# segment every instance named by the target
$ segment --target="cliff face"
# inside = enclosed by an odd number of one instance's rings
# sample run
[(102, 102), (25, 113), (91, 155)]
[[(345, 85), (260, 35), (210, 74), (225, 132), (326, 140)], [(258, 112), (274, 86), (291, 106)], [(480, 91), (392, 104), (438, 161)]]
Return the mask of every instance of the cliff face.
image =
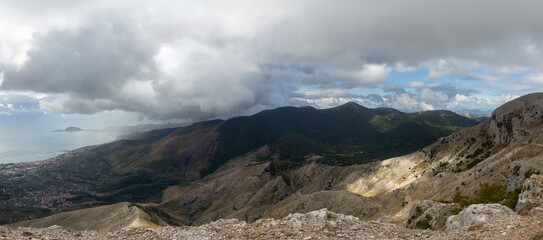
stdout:
[(514, 143), (528, 136), (532, 133), (539, 131), (543, 121), (543, 93), (533, 93), (516, 99), (505, 104), (496, 109), (492, 114), (488, 123), (488, 132), (493, 138), (494, 142), (499, 143)]

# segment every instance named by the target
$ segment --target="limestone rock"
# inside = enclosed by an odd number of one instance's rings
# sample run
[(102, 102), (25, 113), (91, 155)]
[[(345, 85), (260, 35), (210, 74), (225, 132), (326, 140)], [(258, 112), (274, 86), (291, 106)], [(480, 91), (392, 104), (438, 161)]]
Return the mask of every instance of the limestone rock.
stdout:
[(528, 179), (526, 179), (523, 185), (523, 190), (519, 196), (518, 203), (516, 207), (516, 211), (520, 214), (529, 214), (532, 209), (539, 207), (543, 207), (543, 175), (533, 175)]
[(526, 126), (531, 123), (540, 122), (543, 118), (543, 93), (532, 93), (511, 101), (499, 107), (492, 113), (489, 124), (489, 133), (494, 136), (494, 141), (500, 143), (509, 143), (514, 142), (530, 134), (530, 130)]
[(473, 224), (483, 224), (487, 223), (491, 221), (495, 218), (503, 216), (512, 217), (518, 216), (517, 214), (509, 208), (505, 206), (498, 204), (474, 204), (469, 206), (463, 210), (457, 215), (452, 216), (448, 217), (446, 224), (446, 231), (452, 230), (459, 229), (469, 226)]
[(457, 204), (451, 204), (441, 203), (430, 200), (423, 200), (415, 203), (409, 212), (407, 226), (409, 228), (417, 228), (417, 223), (422, 221), (423, 222), (428, 222), (429, 226), (433, 229), (438, 230), (443, 230), (447, 219), (451, 214), (451, 209)]

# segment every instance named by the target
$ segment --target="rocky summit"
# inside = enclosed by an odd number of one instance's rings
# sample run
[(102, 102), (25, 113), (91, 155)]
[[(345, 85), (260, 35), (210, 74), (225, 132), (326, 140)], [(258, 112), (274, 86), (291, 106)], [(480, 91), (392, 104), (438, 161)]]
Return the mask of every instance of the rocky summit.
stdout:
[[(410, 229), (393, 224), (376, 221), (365, 222), (355, 217), (331, 212), (326, 209), (322, 209), (303, 214), (299, 213), (291, 214), (282, 219), (263, 219), (250, 223), (234, 219), (223, 219), (196, 227), (172, 227), (146, 228), (129, 226), (118, 230), (109, 232), (91, 231), (71, 231), (55, 225), (45, 228), (34, 228), (24, 227), (12, 228), (0, 227), (0, 239), (143, 239), (147, 240), (156, 239), (185, 239), (189, 240), (222, 239), (346, 239), (431, 239), (439, 240), (451, 239), (541, 239), (543, 235), (543, 215), (537, 215), (522, 218), (518, 217), (512, 218), (506, 215), (498, 214), (483, 222), (472, 223), (468, 225), (446, 231), (438, 231)], [(478, 206), (478, 208), (493, 208), (484, 206)]]

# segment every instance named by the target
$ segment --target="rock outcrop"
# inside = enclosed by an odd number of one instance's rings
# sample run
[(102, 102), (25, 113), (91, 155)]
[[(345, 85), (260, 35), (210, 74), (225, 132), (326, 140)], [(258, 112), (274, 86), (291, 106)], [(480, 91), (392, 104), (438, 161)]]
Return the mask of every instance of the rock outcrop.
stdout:
[(461, 229), (474, 224), (484, 224), (492, 221), (494, 218), (503, 216), (508, 217), (514, 217), (518, 215), (509, 208), (499, 204), (474, 204), (469, 206), (463, 210), (457, 215), (450, 216), (447, 220), (446, 225), (446, 230), (448, 231), (457, 229)]
[(514, 142), (530, 134), (530, 129), (534, 123), (540, 123), (543, 119), (543, 93), (533, 93), (521, 97), (506, 103), (495, 110), (491, 116), (489, 126), (489, 131), (494, 137), (494, 142), (499, 143), (509, 143)]
[(516, 211), (520, 214), (532, 214), (534, 211), (543, 210), (543, 175), (533, 175), (523, 183), (523, 190), (519, 196), (519, 199), (516, 207)]
[(455, 204), (451, 204), (441, 203), (430, 200), (423, 200), (415, 203), (409, 212), (407, 224), (407, 228), (430, 228), (436, 230), (444, 230), (447, 219), (451, 214), (451, 210), (457, 205)]

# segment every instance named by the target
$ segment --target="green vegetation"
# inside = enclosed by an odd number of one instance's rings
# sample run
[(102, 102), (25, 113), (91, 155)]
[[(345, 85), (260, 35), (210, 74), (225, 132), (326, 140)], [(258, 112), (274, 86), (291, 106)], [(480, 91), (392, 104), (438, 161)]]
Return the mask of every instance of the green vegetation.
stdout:
[(484, 149), (483, 148), (479, 148), (477, 149), (471, 154), (466, 156), (466, 159), (474, 158), (478, 156), (484, 152)]
[(425, 219), (418, 221), (415, 223), (417, 228), (420, 229), (428, 229), (432, 226), (429, 223), (429, 221)]
[(525, 179), (527, 179), (531, 177), (532, 174), (533, 176), (533, 172), (534, 173), (532, 169), (530, 169), (526, 171), (524, 175)]
[(507, 194), (505, 185), (503, 185), (495, 183), (490, 184), (488, 183), (483, 183), (485, 184), (481, 184), (479, 189), (475, 194), (475, 196), (472, 201), (475, 204), (484, 203), (482, 204), (491, 203), (498, 203), (505, 199)]
[[(210, 159), (207, 167), (202, 171), (203, 175), (211, 173), (228, 160), (250, 151), (266, 145), (271, 146), (284, 160), (291, 157), (290, 162), (302, 162), (304, 154), (311, 153), (323, 156), (318, 162), (322, 164), (344, 166), (380, 160), (409, 153), (432, 143), (440, 137), (446, 136), (459, 129), (476, 125), (481, 120), (470, 119), (448, 111), (428, 111), (409, 114), (386, 108), (369, 109), (353, 103), (349, 103), (336, 108), (323, 110), (306, 107), (302, 108), (286, 107), (264, 111), (252, 116), (234, 118), (224, 122), (218, 129), (221, 135), (221, 142), (215, 155)], [(283, 143), (288, 142), (290, 147)]]
[[(457, 168), (453, 172), (460, 172), (471, 169), (486, 159), (491, 156), (492, 153), (493, 143), (486, 133), (482, 132), (481, 131), (480, 136), (483, 140), (486, 139), (486, 141), (480, 145), (482, 147), (477, 148), (474, 152), (465, 156), (466, 161), (459, 161), (456, 165)], [(471, 137), (466, 144), (470, 145), (475, 144), (477, 138)], [(465, 167), (461, 167), (465, 164)]]
[(427, 229), (431, 228), (430, 222), (432, 219), (432, 217), (430, 215), (426, 214), (424, 219), (420, 220), (415, 223), (416, 227), (416, 228), (421, 229)]
[(484, 158), (478, 158), (476, 159), (475, 159), (471, 161), (466, 164), (466, 170), (469, 169), (473, 168), (474, 167), (478, 164), (484, 160)]
[(512, 192), (508, 193), (503, 203), (502, 204), (514, 210), (518, 202), (519, 196), (521, 192), (521, 188), (517, 188)]
[(513, 169), (513, 173), (515, 176), (519, 176), (519, 172), (521, 167), (520, 165), (516, 165)]
[(531, 238), (529, 239), (532, 240), (543, 240), (543, 231), (541, 231), (539, 232)]
[(453, 198), (453, 202), (459, 204), (459, 207), (452, 208), (451, 213), (454, 215), (458, 214), (461, 210), (468, 206), (472, 204), (479, 204), (498, 203), (508, 207), (514, 210), (518, 202), (519, 195), (522, 189), (518, 188), (511, 192), (506, 192), (506, 186), (496, 183), (485, 183), (480, 185), (480, 189), (473, 194), (475, 195), (471, 197), (462, 195), (458, 190)]

